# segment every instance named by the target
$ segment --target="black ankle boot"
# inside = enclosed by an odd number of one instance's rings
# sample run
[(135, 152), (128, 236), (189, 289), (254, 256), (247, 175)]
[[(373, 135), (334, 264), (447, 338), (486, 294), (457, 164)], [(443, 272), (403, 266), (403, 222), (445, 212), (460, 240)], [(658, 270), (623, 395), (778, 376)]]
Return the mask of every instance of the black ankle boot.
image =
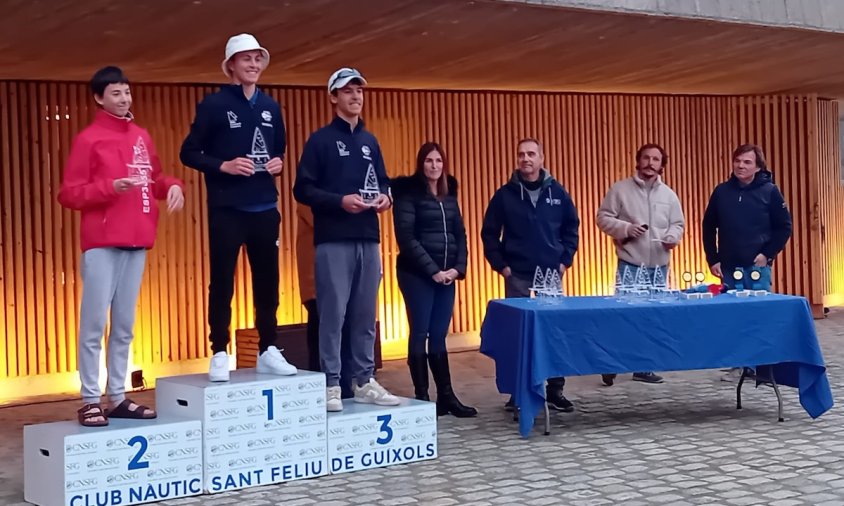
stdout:
[(450, 413), (459, 418), (472, 417), (477, 416), (477, 411), (475, 408), (463, 405), (456, 396), (453, 391), (451, 383), (450, 372), (447, 352), (428, 356), (430, 366), (437, 388), (437, 415), (442, 416)]
[(412, 355), (408, 356), (407, 363), (409, 367), (411, 379), (414, 386), (414, 394), (416, 399), (426, 401), (430, 401), (428, 392), (429, 384), (428, 370), (427, 355)]

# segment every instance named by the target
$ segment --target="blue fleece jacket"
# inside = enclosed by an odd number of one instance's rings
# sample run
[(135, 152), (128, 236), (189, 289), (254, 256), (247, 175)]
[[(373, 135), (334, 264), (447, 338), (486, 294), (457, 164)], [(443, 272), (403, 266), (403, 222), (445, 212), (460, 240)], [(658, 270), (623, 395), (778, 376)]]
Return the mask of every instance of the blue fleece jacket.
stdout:
[(774, 184), (770, 171), (758, 171), (750, 185), (742, 186), (735, 176), (717, 186), (711, 196), (703, 218), (702, 228), (704, 249), (709, 266), (720, 263), (723, 273), (738, 267), (748, 267), (753, 265), (755, 257), (761, 253), (767, 257), (769, 264), (784, 247), (791, 235), (792, 229), (792, 219), (781, 192)]
[(343, 195), (358, 194), (364, 187), (370, 167), (375, 172), (379, 192), (390, 195), (389, 182), (379, 144), (374, 136), (364, 128), (364, 122), (360, 119), (354, 129), (343, 119), (336, 117), (332, 122), (312, 134), (305, 145), (298, 167), (293, 191), (295, 199), (303, 204), (311, 207), (314, 217), (314, 244), (330, 242), (357, 241), (380, 242), (380, 231), (378, 218), (374, 209), (355, 214), (348, 213), (341, 206)]
[[(223, 207), (246, 208), (257, 205), (276, 202), (278, 194), (273, 176), (259, 168), (271, 158), (284, 156), (286, 144), (285, 131), (280, 105), (269, 96), (256, 89), (254, 103), (246, 98), (240, 85), (223, 85), (219, 92), (207, 96), (197, 105), (196, 116), (190, 131), (181, 148), (180, 157), (183, 164), (204, 173), (209, 207)], [(250, 157), (256, 165), (256, 172), (250, 176), (230, 175), (220, 171), (222, 163), (239, 157)]]
[(510, 267), (512, 273), (523, 279), (532, 280), (537, 266), (543, 270), (559, 268), (560, 264), (570, 267), (579, 245), (579, 220), (576, 209), (567, 191), (546, 170), (542, 168), (540, 193), (535, 208), (532, 203), (529, 194), (519, 179), (518, 172), (514, 172), (510, 182), (498, 189), (492, 198), (485, 213), (481, 234), (485, 256), (493, 269), (500, 272), (506, 267)]

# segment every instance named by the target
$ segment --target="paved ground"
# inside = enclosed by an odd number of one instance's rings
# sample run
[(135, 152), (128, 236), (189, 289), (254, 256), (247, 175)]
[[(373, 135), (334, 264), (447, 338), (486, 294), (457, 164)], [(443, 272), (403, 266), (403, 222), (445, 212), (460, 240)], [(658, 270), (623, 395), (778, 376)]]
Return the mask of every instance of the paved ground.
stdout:
[[(576, 403), (577, 413), (553, 415), (552, 436), (542, 436), (538, 429), (528, 441), (520, 438), (509, 414), (501, 409), (505, 399), (495, 391), (492, 362), (477, 353), (453, 354), (453, 373), (461, 399), (480, 408), (480, 417), (471, 420), (439, 419), (439, 459), (427, 462), (161, 503), (182, 504), (257, 506), (276, 504), (288, 506), (317, 504), (327, 506), (371, 504), (386, 505), (418, 504), (433, 505), (596, 505), (709, 504), (736, 505), (844, 505), (844, 417), (837, 407), (815, 422), (800, 409), (794, 390), (785, 389), (787, 423), (777, 423), (775, 398), (770, 388), (746, 389), (744, 411), (734, 410), (734, 386), (720, 381), (718, 371), (670, 373), (664, 385), (646, 385), (623, 378), (612, 388), (601, 387), (598, 376), (575, 378), (566, 386), (569, 397)], [(0, 505), (17, 505), (23, 503), (22, 425), (73, 417), (77, 403), (60, 402), (0, 409)], [(838, 403), (844, 387), (840, 366), (844, 361), (844, 310), (838, 310), (817, 324), (829, 370), (829, 378)], [(390, 361), (380, 375), (381, 382), (402, 395), (411, 392), (405, 364)], [(152, 391), (136, 397), (151, 402)]]

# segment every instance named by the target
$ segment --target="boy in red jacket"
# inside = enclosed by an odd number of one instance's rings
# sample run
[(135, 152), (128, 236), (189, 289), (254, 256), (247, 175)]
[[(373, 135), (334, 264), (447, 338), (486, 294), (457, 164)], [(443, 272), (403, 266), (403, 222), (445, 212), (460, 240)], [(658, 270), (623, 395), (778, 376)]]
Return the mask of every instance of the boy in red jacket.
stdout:
[[(90, 84), (94, 99), (100, 107), (93, 122), (76, 136), (67, 163), (58, 199), (62, 206), (81, 211), (81, 270), (83, 285), (78, 342), (78, 358), (83, 406), (78, 412), (78, 420), (82, 426), (106, 426), (109, 417), (143, 419), (156, 418), (156, 412), (145, 406), (138, 405), (125, 397), (125, 383), (129, 350), (132, 341), (136, 305), (145, 263), (146, 250), (152, 248), (156, 236), (158, 209), (153, 199), (166, 199), (169, 212), (181, 210), (184, 204), (182, 181), (162, 174), (161, 165), (151, 138), (146, 130), (136, 125), (129, 110), (132, 102), (128, 80), (120, 68), (110, 66), (95, 72)], [(111, 404), (105, 410), (100, 406), (99, 365), (105, 321), (109, 308), (111, 317), (107, 348), (107, 393)]]

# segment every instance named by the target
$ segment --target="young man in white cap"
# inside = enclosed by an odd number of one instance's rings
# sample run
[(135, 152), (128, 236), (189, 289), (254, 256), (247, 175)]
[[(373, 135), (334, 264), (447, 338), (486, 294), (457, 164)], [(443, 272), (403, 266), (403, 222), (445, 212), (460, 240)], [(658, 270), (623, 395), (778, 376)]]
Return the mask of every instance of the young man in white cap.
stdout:
[(230, 339), (231, 307), (235, 270), (241, 246), (245, 244), (252, 275), (255, 321), (259, 336), (259, 353), (256, 370), (260, 373), (296, 375), (297, 369), (287, 362), (275, 345), (277, 320), (279, 272), (278, 247), (280, 216), (277, 205), (278, 194), (274, 178), (281, 173), (286, 143), (280, 104), (257, 88), (257, 82), (269, 62), (269, 54), (251, 34), (241, 34), (229, 38), (221, 68), (231, 82), (216, 93), (206, 96), (198, 106), (194, 122), (179, 154), (183, 164), (204, 173), (208, 199), (210, 278), (208, 313), (212, 354), (209, 375), (211, 381), (229, 381), (229, 361), (226, 350)]
[(314, 216), (315, 270), (316, 293), (319, 316), (319, 337), (320, 359), (327, 384), (326, 406), (328, 411), (343, 410), (340, 383), (341, 363), (340, 352), (343, 324), (347, 322), (351, 351), (350, 363), (355, 402), (382, 405), (396, 405), (400, 401), (374, 380), (374, 349), (377, 291), (381, 280), (380, 232), (377, 214), (390, 209), (389, 184), (380, 147), (375, 137), (365, 129), (360, 116), (363, 104), (363, 87), (368, 83), (356, 69), (343, 68), (336, 71), (327, 82), (330, 101), (335, 107), (336, 116), (332, 122), (312, 134), (305, 145), (299, 164), (293, 191), (297, 201), (311, 207)]

